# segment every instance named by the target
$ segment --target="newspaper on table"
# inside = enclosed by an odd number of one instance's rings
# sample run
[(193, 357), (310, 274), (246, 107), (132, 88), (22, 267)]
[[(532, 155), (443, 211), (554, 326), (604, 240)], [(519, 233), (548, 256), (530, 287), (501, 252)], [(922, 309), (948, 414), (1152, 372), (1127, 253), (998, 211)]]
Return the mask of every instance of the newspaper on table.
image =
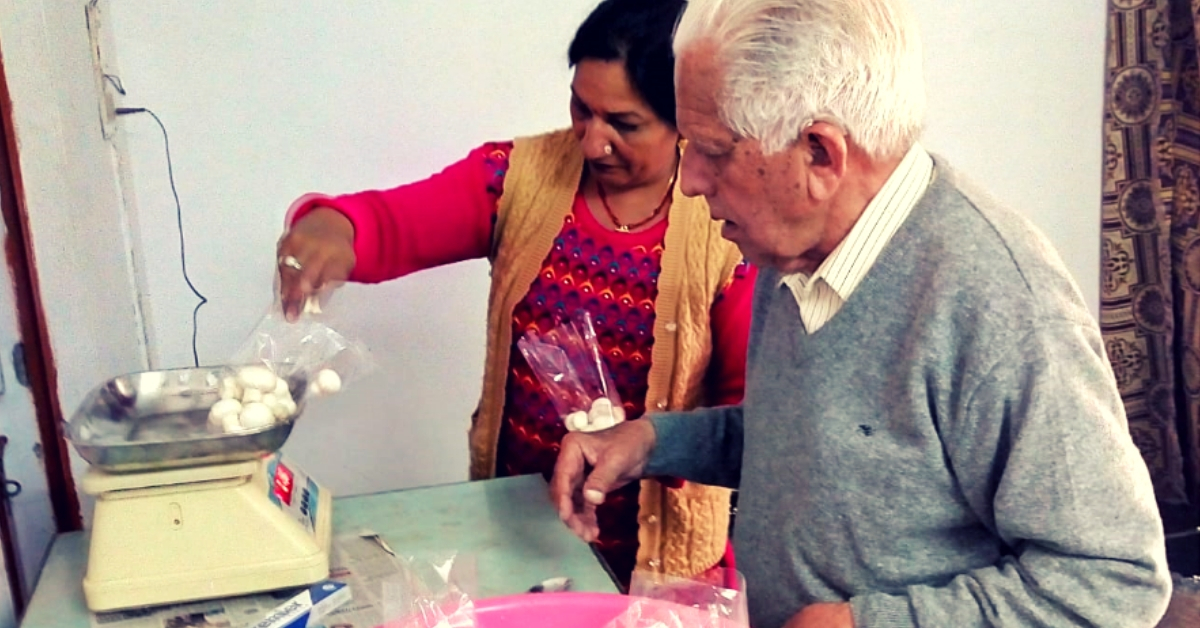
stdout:
[[(323, 619), (324, 628), (374, 628), (384, 623), (382, 592), (385, 581), (395, 578), (401, 571), (401, 563), (375, 538), (353, 535), (335, 538), (332, 547), (329, 579), (344, 582), (352, 591), (352, 600), (329, 614)], [(290, 599), (306, 587), (300, 587), (252, 595), (147, 608), (95, 613), (90, 615), (90, 628), (243, 628), (263, 618), (271, 610)]]

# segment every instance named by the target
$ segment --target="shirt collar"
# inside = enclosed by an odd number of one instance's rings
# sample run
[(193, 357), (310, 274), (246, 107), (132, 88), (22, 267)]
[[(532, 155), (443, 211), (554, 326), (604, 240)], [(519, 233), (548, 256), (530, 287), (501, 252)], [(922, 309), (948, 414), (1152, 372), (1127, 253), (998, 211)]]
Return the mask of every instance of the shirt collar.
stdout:
[(928, 187), (933, 171), (933, 159), (919, 143), (914, 143), (846, 236), (810, 277), (807, 273), (794, 273), (781, 276), (778, 286), (791, 285), (803, 288), (820, 279), (826, 282), (843, 301), (847, 300), (863, 279), (884, 247), (915, 206)]

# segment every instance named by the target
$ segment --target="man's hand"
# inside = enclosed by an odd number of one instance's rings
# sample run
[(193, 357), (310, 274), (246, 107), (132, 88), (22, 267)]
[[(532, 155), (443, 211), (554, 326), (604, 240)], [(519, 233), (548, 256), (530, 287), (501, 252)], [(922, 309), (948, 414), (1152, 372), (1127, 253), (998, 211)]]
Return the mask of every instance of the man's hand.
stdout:
[[(611, 429), (592, 433), (573, 432), (564, 437), (550, 485), (550, 495), (562, 521), (578, 536), (588, 543), (594, 541), (599, 533), (595, 512), (597, 506), (603, 503), (607, 494), (641, 477), (656, 442), (655, 432), (649, 420), (641, 419), (623, 423)], [(592, 467), (590, 474), (586, 474), (586, 464)]]
[(807, 606), (794, 616), (785, 624), (784, 628), (854, 628), (853, 614), (849, 603), (816, 603)]

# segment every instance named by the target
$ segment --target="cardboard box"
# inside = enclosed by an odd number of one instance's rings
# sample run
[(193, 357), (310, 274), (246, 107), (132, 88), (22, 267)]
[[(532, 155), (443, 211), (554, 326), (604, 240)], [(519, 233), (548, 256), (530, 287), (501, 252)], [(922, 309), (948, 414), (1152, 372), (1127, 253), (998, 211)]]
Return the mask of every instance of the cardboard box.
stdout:
[(350, 588), (344, 583), (331, 580), (326, 580), (313, 585), (269, 612), (264, 618), (251, 624), (248, 628), (309, 628), (321, 625), (322, 620), (335, 609), (350, 601), (351, 597)]

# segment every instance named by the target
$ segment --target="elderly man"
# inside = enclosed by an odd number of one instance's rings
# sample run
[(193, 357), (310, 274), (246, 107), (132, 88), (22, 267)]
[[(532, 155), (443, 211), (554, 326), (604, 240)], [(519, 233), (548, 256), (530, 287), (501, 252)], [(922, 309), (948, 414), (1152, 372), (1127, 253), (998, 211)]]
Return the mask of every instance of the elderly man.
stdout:
[(762, 627), (1152, 626), (1165, 609), (1170, 590), (1161, 529), (1148, 474), (1129, 436), (1121, 402), (1096, 324), (1061, 261), (1034, 227), (978, 190), (941, 158), (932, 157), (917, 143), (925, 103), (918, 29), (903, 0), (691, 0), (676, 34), (678, 126), (688, 141), (680, 182), (685, 193), (705, 196), (728, 238), (759, 268), (743, 405), (657, 415), (597, 434), (573, 434), (565, 440), (550, 491), (564, 521), (586, 540), (596, 536), (594, 509), (608, 491), (644, 475), (668, 475), (741, 489), (735, 543), (748, 586), (752, 623)]

